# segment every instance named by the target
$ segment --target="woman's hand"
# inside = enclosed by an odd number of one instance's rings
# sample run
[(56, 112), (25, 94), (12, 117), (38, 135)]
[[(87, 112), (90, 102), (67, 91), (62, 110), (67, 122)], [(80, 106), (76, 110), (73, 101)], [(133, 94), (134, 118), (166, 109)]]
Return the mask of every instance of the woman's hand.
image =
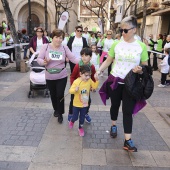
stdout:
[(66, 61), (68, 64), (69, 60), (66, 56)]
[(133, 72), (135, 73), (142, 74), (143, 72), (142, 71), (142, 67), (140, 66), (135, 66), (137, 67), (133, 68)]
[(94, 75), (95, 80), (98, 81), (99, 80), (99, 76), (101, 73), (101, 71), (99, 69)]
[(47, 65), (48, 64), (50, 60), (44, 59), (44, 65)]

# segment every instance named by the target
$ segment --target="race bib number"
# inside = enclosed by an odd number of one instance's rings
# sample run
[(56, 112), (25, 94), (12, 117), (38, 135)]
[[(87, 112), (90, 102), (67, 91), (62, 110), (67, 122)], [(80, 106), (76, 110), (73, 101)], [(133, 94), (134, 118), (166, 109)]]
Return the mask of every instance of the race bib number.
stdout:
[(63, 53), (61, 52), (54, 51), (50, 51), (49, 54), (49, 58), (52, 60), (62, 60), (63, 56)]

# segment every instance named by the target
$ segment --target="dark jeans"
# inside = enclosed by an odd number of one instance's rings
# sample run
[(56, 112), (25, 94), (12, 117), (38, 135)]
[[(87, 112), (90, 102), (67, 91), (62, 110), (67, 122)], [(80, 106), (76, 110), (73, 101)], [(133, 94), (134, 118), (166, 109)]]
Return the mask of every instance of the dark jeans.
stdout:
[(73, 115), (71, 119), (71, 123), (72, 121), (73, 123), (78, 120), (78, 115), (79, 117), (79, 128), (81, 128), (83, 126), (84, 122), (85, 116), (87, 112), (88, 107), (81, 108), (77, 107), (74, 107), (73, 105)]
[(111, 100), (111, 105), (110, 112), (111, 120), (116, 121), (118, 117), (119, 109), (122, 100), (122, 105), (123, 119), (124, 133), (131, 134), (132, 132), (132, 126), (133, 122), (132, 115), (133, 111), (136, 101), (130, 97), (125, 88), (125, 85), (123, 84), (118, 84), (118, 87), (114, 90), (111, 89), (110, 84), (112, 83), (108, 83), (107, 86), (109, 94), (109, 96)]
[(72, 73), (74, 68), (75, 64), (70, 61), (69, 61), (71, 73)]
[[(71, 94), (70, 102), (69, 109), (69, 114), (71, 114), (72, 116), (73, 112), (73, 104), (74, 94)], [(89, 94), (89, 99), (88, 103), (87, 112), (88, 114), (90, 107), (91, 103), (91, 99)]]
[(62, 113), (63, 115), (65, 111), (64, 106), (64, 98), (61, 102), (61, 100), (64, 96), (65, 89), (67, 81), (67, 77), (64, 78), (56, 80), (46, 80), (48, 88), (50, 92), (52, 104), (53, 108), (57, 113), (61, 115)]
[(165, 85), (168, 73), (161, 73), (161, 84), (164, 85)]

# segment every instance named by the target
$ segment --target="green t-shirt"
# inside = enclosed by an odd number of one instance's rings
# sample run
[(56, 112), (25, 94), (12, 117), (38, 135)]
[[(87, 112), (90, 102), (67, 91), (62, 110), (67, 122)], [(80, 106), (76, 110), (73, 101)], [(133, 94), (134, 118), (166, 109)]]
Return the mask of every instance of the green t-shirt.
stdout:
[(118, 41), (114, 42), (108, 54), (110, 57), (114, 58), (114, 62), (112, 66), (111, 74), (116, 77), (120, 77), (120, 78), (124, 79), (127, 74), (128, 74), (130, 70), (134, 68), (135, 66), (140, 65), (140, 62), (144, 62), (148, 60), (148, 55), (147, 48), (145, 44), (138, 40), (135, 41), (131, 43), (128, 43), (123, 40)]
[(157, 42), (157, 46), (156, 50), (160, 52), (162, 52), (162, 48), (163, 40), (162, 39), (158, 39)]

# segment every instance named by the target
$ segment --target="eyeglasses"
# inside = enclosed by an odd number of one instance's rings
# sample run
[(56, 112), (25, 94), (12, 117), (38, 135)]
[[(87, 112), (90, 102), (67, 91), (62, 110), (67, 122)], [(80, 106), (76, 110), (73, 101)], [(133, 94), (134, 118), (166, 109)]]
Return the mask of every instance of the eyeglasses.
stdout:
[(82, 32), (82, 30), (77, 30), (77, 32)]
[(35, 31), (38, 32), (42, 33), (44, 31)]
[(120, 29), (120, 32), (123, 33), (123, 31), (126, 35), (127, 34), (129, 30), (133, 29), (135, 27), (133, 27), (129, 29)]

